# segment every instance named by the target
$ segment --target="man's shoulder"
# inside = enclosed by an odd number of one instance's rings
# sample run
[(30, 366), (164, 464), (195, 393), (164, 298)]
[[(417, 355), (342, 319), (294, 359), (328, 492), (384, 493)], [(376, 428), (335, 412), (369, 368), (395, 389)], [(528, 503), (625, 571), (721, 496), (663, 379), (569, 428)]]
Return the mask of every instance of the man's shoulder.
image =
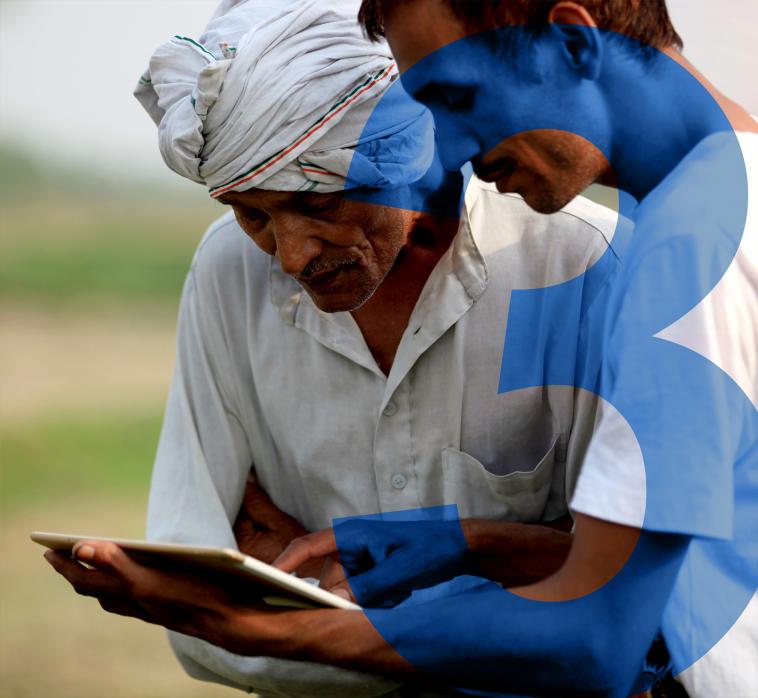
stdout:
[(720, 132), (709, 135), (692, 148), (668, 174), (640, 203), (635, 213), (637, 227), (648, 235), (657, 234), (669, 239), (676, 237), (692, 237), (704, 231), (722, 231), (729, 228), (741, 228), (748, 209), (748, 194), (758, 161), (758, 134)]
[(472, 177), (466, 192), (466, 210), (476, 234), (481, 227), (481, 234), (492, 237), (497, 247), (503, 247), (522, 238), (525, 231), (548, 235), (561, 235), (552, 241), (560, 246), (561, 240), (572, 239), (572, 244), (577, 243), (576, 236), (587, 245), (603, 250), (612, 244), (618, 222), (618, 211), (579, 195), (558, 212), (548, 215), (536, 212), (517, 194), (499, 192), (494, 185)]
[(226, 284), (243, 283), (246, 277), (267, 274), (269, 256), (264, 253), (247, 237), (238, 224), (232, 212), (228, 212), (216, 220), (209, 226), (197, 248), (192, 263), (192, 272), (199, 283), (216, 283), (221, 279)]
[(615, 249), (618, 214), (613, 210), (581, 196), (556, 213), (547, 215), (533, 211), (519, 195), (499, 193), (493, 185), (473, 180), (467, 191), (464, 219), (470, 227), (473, 238), (488, 267), (491, 285), (501, 282), (517, 288), (533, 288), (549, 286), (578, 277), (604, 259), (604, 263), (596, 269), (596, 278), (609, 277), (618, 265), (618, 255)]

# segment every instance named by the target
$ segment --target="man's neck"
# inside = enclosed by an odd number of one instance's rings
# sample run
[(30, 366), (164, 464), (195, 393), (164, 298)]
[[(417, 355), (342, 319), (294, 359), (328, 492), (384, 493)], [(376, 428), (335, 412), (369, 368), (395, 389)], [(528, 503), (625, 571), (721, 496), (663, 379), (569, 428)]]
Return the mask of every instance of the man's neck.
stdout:
[(649, 194), (679, 163), (700, 142), (711, 134), (731, 129), (743, 131), (758, 131), (758, 127), (747, 111), (723, 95), (710, 83), (677, 50), (671, 49), (655, 59), (656, 65), (650, 67), (643, 75), (621, 68), (608, 76), (609, 90), (621, 90), (625, 97), (612, 101), (618, 105), (614, 119), (614, 133), (611, 157), (617, 186), (631, 194), (639, 201)]
[(351, 314), (362, 332), (368, 347), (381, 370), (388, 375), (392, 366), (396, 352), (422, 290), (430, 274), (449, 247), (457, 232), (459, 221), (454, 219), (437, 219), (431, 216), (419, 216), (410, 234), (408, 243), (404, 246), (392, 268), (370, 299)]

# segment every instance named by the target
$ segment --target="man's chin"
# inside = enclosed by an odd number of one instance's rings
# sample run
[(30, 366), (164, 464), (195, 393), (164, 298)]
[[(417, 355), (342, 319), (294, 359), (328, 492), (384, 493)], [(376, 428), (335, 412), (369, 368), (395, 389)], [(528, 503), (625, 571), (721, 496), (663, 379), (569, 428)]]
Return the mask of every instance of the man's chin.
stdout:
[(368, 299), (370, 295), (364, 297), (364, 294), (348, 293), (329, 293), (319, 294), (312, 291), (308, 290), (309, 295), (319, 310), (326, 313), (349, 312), (356, 310), (362, 306)]
[(536, 212), (541, 214), (550, 215), (558, 212), (566, 205), (571, 201), (569, 200), (564, 203), (558, 203), (551, 201), (547, 201), (539, 200), (531, 201), (525, 198), (526, 203)]
[(495, 185), (498, 191), (503, 194), (516, 194), (520, 196), (530, 208), (539, 213), (544, 214), (550, 214), (555, 213), (565, 206), (574, 197), (568, 198), (560, 198), (543, 188), (525, 187), (515, 187), (509, 186), (510, 183), (506, 177), (495, 182)]
[(572, 201), (578, 195), (550, 196), (543, 191), (534, 193), (528, 192), (523, 193), (519, 192), (528, 206), (538, 213), (548, 215), (556, 213), (562, 209)]

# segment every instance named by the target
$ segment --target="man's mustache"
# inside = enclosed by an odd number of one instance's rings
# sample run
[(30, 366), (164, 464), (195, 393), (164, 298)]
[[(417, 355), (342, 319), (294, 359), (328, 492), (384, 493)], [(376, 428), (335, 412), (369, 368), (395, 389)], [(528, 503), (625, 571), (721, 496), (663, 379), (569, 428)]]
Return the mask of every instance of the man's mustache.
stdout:
[(341, 268), (355, 265), (358, 260), (353, 258), (335, 259), (329, 259), (325, 260), (317, 258), (310, 261), (296, 277), (301, 280), (306, 280), (314, 276), (325, 273), (335, 271)]

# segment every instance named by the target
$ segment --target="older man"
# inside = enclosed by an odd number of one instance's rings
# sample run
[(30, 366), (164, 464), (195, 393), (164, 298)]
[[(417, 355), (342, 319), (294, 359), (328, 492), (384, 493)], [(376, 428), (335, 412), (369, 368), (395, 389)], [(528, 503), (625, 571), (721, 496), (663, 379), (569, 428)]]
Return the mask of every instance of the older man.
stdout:
[[(274, 505), (267, 504), (259, 492), (248, 492), (247, 520), (237, 522), (242, 544), (251, 553), (272, 560), (293, 536), (330, 525), (333, 518), (455, 503), (461, 516), (531, 521), (556, 519), (566, 514), (566, 495), (592, 424), (592, 402), (583, 394), (558, 387), (501, 398), (496, 389), (511, 290), (538, 287), (576, 277), (605, 254), (614, 221), (604, 210), (583, 201), (553, 218), (531, 214), (522, 201), (475, 181), (469, 186), (463, 220), (457, 218), (462, 179), (429, 162), (431, 126), (426, 113), (389, 85), (395, 74), (385, 48), (365, 42), (344, 4), (299, 3), (257, 28), (256, 3), (242, 3), (214, 18), (200, 43), (237, 44), (235, 58), (227, 59), (220, 99), (234, 104), (231, 114), (222, 100), (207, 108), (199, 170), (216, 197), (234, 210), (211, 228), (196, 254), (182, 301), (177, 366), (154, 475), (148, 526), (150, 538), (233, 546), (232, 530), (250, 466)], [(242, 686), (301, 695), (365, 690), (365, 677), (259, 659), (237, 658), (176, 635), (172, 641), (186, 667), (197, 676), (215, 674)], [(534, 540), (514, 526), (513, 580), (525, 581), (549, 572), (562, 558), (568, 536), (542, 529), (549, 549), (539, 561), (529, 555)], [(147, 97), (164, 94), (166, 75), (187, 54), (200, 68), (207, 56), (187, 39), (176, 39), (152, 59)], [(183, 162), (186, 127), (172, 124), (187, 102), (166, 104), (158, 115), (164, 156), (177, 170), (195, 173)], [(435, 202), (434, 215), (398, 207), (441, 196), (453, 202), (448, 213)], [(346, 185), (377, 188), (371, 203), (343, 191)], [(371, 84), (371, 88), (339, 114), (342, 122), (328, 121), (334, 104), (345, 104)], [(258, 97), (274, 86), (289, 102), (278, 106)], [(227, 166), (219, 153), (234, 150), (242, 175)], [(272, 163), (277, 163), (251, 179), (249, 162)], [(319, 76), (328, 68), (334, 95), (319, 87)], [(323, 133), (304, 150), (303, 136), (316, 128)], [(333, 63), (339, 52), (350, 53), (347, 70)], [(306, 102), (308, 115), (293, 127), (291, 112), (302, 112)], [(323, 42), (332, 33), (341, 36), (338, 47)], [(388, 685), (373, 681), (369, 692), (386, 691)], [(222, 70), (208, 58), (207, 74)], [(551, 241), (552, 232), (562, 240), (559, 250)]]
[[(506, 521), (510, 548), (500, 562), (514, 584), (544, 577), (563, 561), (570, 536), (546, 527), (525, 527), (519, 523), (558, 519), (567, 513), (566, 503), (594, 422), (594, 400), (587, 393), (558, 385), (500, 395), (498, 389), (504, 332), (514, 291), (568, 282), (594, 265), (600, 272), (580, 302), (564, 311), (581, 314), (616, 266), (610, 242), (615, 222), (606, 210), (581, 200), (554, 216), (535, 215), (519, 197), (500, 195), (493, 186), (472, 179), (459, 217), (462, 177), (444, 172), (435, 154), (429, 113), (403, 95), (387, 48), (366, 41), (355, 21), (356, 3), (313, 1), (224, 3), (198, 41), (179, 36), (157, 51), (137, 93), (159, 125), (161, 152), (172, 169), (208, 186), (213, 196), (234, 210), (210, 228), (195, 256), (182, 299), (176, 367), (151, 489), (148, 532), (153, 539), (235, 546), (234, 519), (242, 548), (272, 560), (293, 537), (329, 525), (336, 518), (454, 504), (460, 516)], [(383, 695), (396, 689), (398, 682), (327, 667), (237, 655), (191, 636), (202, 632), (188, 614), (171, 643), (191, 674), (274, 695)], [(259, 486), (248, 487), (245, 512), (238, 518), (251, 465)], [(566, 340), (567, 352), (581, 343), (578, 334)]]

